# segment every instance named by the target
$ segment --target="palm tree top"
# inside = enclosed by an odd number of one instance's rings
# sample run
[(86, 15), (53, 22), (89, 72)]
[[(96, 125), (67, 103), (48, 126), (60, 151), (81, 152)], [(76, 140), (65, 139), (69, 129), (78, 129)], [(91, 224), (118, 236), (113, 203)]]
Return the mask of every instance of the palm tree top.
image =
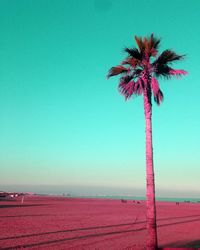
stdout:
[(174, 76), (178, 77), (182, 75), (186, 75), (188, 73), (184, 70), (178, 70), (171, 67), (172, 63), (183, 59), (185, 55), (178, 55), (173, 51), (168, 49), (163, 51), (161, 54), (158, 54), (160, 39), (156, 38), (152, 33), (151, 36), (142, 38), (135, 36), (137, 47), (130, 48), (126, 48), (123, 50), (127, 53), (127, 57), (122, 61), (120, 65), (111, 68), (108, 73), (107, 77), (109, 78), (117, 75), (121, 75), (118, 88), (119, 88), (120, 93), (124, 95), (126, 100), (132, 97), (130, 96), (143, 94), (145, 90), (153, 94), (155, 102), (159, 105), (163, 99), (163, 94), (160, 89), (159, 84), (156, 78), (163, 77), (168, 79)]

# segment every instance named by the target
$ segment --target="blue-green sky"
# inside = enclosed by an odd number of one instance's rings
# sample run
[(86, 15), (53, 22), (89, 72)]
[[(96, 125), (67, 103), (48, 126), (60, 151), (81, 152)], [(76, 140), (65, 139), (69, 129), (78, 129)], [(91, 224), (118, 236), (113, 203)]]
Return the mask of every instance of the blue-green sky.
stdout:
[(161, 89), (164, 93), (164, 103), (159, 107), (153, 104), (153, 138), (157, 193), (177, 193), (200, 195), (199, 179), (200, 175), (200, 100), (199, 96), (200, 88), (199, 74), (200, 70), (199, 55), (200, 34), (199, 30), (200, 16), (200, 0), (185, 1), (179, 0), (84, 0), (0, 0), (0, 7), (0, 162), (0, 184), (5, 185), (57, 185), (92, 186), (94, 191), (96, 186), (119, 189), (126, 188), (133, 190), (145, 188), (145, 134), (142, 96), (126, 102), (117, 90), (117, 78), (106, 80), (106, 74), (110, 67), (119, 64), (126, 55), (122, 52), (125, 46), (135, 46), (134, 35), (144, 36), (153, 33), (162, 39), (160, 50), (173, 49), (179, 54), (186, 54), (186, 59), (176, 64), (174, 68), (187, 70), (189, 75), (177, 80), (160, 80)]

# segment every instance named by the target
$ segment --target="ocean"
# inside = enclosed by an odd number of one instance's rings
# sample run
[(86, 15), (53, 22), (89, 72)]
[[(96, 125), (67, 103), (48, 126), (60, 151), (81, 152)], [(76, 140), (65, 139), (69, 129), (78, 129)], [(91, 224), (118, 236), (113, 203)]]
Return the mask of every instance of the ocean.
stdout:
[[(138, 200), (146, 200), (145, 194), (145, 190), (133, 189), (124, 189), (104, 187), (94, 187), (96, 188), (91, 187), (83, 186), (85, 187), (77, 186), (69, 186), (47, 185), (0, 185), (0, 190), (7, 192), (28, 192), (41, 195), (50, 195), (66, 197), (93, 198), (113, 199)], [(173, 195), (171, 193), (167, 194), (165, 193), (164, 195), (160, 194), (156, 196), (156, 201), (183, 202), (187, 201), (194, 202), (200, 202), (200, 198), (197, 194), (193, 195), (186, 194), (182, 195), (177, 193)]]

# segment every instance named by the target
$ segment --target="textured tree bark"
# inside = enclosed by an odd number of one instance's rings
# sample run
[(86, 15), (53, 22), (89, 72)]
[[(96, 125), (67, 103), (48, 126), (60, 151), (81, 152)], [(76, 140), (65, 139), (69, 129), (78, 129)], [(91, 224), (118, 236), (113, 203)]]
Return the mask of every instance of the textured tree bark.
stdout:
[(154, 169), (153, 162), (153, 156), (152, 135), (152, 119), (151, 121), (152, 114), (151, 93), (151, 91), (147, 89), (145, 93), (144, 94), (144, 105), (146, 129), (146, 198), (147, 212), (146, 216), (147, 222), (147, 238), (146, 249), (149, 250), (154, 250), (158, 248), (157, 243), (157, 236), (156, 215), (155, 194)]

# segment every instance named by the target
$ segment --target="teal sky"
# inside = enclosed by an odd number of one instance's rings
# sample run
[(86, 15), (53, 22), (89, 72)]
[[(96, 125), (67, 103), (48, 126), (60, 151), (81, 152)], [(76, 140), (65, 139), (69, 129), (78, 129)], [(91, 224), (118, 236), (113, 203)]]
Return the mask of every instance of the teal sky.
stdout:
[(135, 46), (133, 35), (143, 36), (153, 33), (162, 39), (160, 50), (173, 49), (179, 54), (186, 54), (186, 59), (174, 65), (174, 68), (187, 70), (190, 74), (180, 79), (166, 80), (160, 79), (161, 88), (164, 93), (164, 103), (159, 107), (153, 104), (153, 138), (157, 193), (188, 193), (199, 196), (200, 156), (200, 101), (199, 94), (200, 90), (199, 77), (200, 68), (199, 55), (200, 34), (199, 30), (200, 16), (200, 1), (165, 0), (84, 0), (0, 0), (0, 7), (0, 144), (0, 184), (5, 185), (65, 185), (103, 187), (120, 189), (127, 188), (134, 190), (145, 188), (145, 139), (143, 101), (141, 96), (127, 102), (117, 91), (118, 78), (114, 78), (107, 81), (106, 75), (111, 66), (119, 64), (126, 55), (122, 52), (125, 46)]

